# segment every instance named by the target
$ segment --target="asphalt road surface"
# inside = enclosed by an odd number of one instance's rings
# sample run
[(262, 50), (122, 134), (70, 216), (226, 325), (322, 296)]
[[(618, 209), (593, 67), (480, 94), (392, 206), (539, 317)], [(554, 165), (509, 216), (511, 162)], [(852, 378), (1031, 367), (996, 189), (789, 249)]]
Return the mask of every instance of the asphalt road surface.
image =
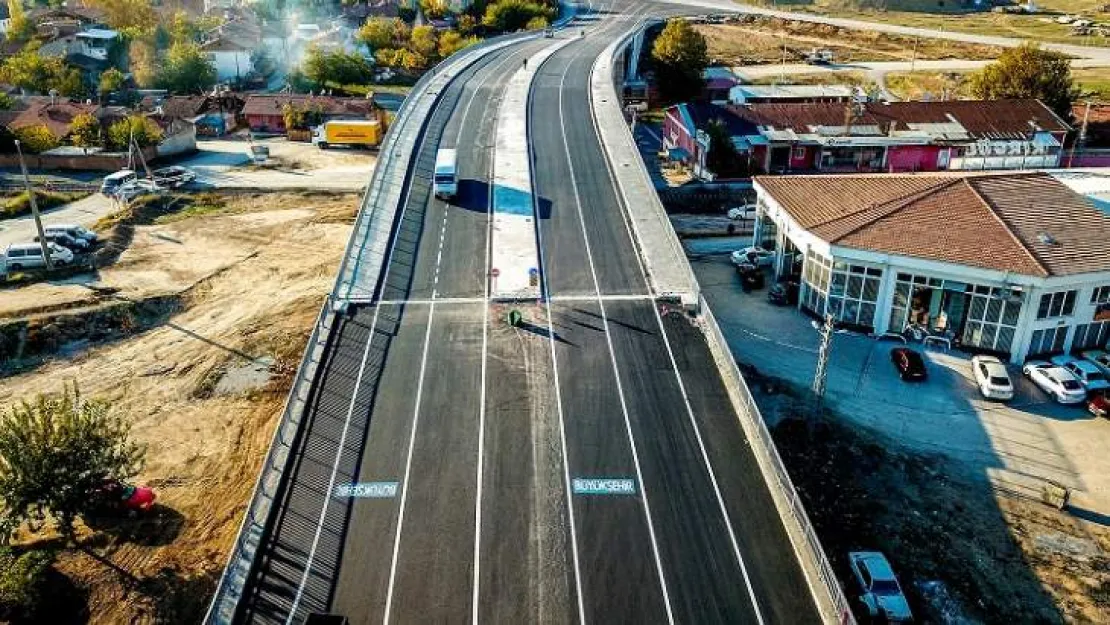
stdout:
[[(427, 126), (410, 179), (379, 297), (373, 306), (360, 306), (333, 331), (295, 451), (293, 471), (240, 612), (240, 622), (300, 624), (310, 612), (342, 613), (353, 623), (818, 623), (808, 588), (699, 328), (682, 312), (669, 309), (652, 298), (593, 126), (586, 89), (593, 61), (609, 41), (652, 6), (626, 2), (627, 19), (612, 13), (543, 64), (529, 102), (545, 300), (507, 305), (488, 299), (490, 168), (497, 105), (505, 83), (524, 58), (553, 43), (542, 38), (490, 54), (448, 87)], [(451, 206), (431, 197), (429, 181), (437, 147), (459, 147), (460, 196)], [(515, 327), (503, 322), (511, 307), (523, 313), (524, 322)]]

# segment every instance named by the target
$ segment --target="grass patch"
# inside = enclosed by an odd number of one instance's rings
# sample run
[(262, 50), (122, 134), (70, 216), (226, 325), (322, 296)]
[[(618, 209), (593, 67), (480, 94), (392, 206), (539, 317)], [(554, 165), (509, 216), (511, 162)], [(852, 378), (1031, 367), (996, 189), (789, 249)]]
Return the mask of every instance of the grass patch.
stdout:
[(191, 202), (186, 202), (184, 208), (176, 211), (160, 215), (154, 218), (153, 223), (158, 225), (170, 223), (194, 217), (219, 214), (225, 211), (227, 207), (224, 198), (215, 194), (207, 193), (193, 196)]
[[(35, 196), (39, 210), (45, 210), (87, 197), (90, 193), (41, 191), (35, 190)], [(14, 196), (6, 198), (0, 206), (0, 218), (11, 218), (29, 214), (31, 210), (29, 192), (23, 191)]]
[[(974, 99), (970, 86), (970, 72), (950, 72), (916, 71), (914, 72), (891, 72), (886, 76), (887, 87), (894, 95), (904, 100), (921, 100), (927, 93), (937, 100), (946, 92), (949, 99)], [(1104, 68), (1074, 68), (1071, 75), (1081, 91), (1080, 102), (1089, 98), (1093, 101), (1110, 102), (1110, 73)]]

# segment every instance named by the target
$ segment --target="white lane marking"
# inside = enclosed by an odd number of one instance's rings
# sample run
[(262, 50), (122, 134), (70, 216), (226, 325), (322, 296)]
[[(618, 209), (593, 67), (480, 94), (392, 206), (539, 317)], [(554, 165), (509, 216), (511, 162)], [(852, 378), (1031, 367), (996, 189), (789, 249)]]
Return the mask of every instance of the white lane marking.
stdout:
[(435, 299), (426, 298), (379, 300), (378, 305), (394, 305), (398, 306), (413, 305), (431, 305), (433, 302), (438, 305), (455, 304), (480, 304), (486, 301), (483, 297), (470, 297), (444, 298), (438, 297)]
[(584, 218), (575, 170), (567, 136), (564, 108), (565, 79), (572, 64), (568, 62), (560, 80), (559, 101), (559, 121), (571, 182), (588, 262), (598, 305), (601, 313), (610, 360), (613, 371), (637, 478), (640, 485), (643, 507), (649, 533), (653, 556), (658, 575), (668, 621), (671, 625), (675, 622), (665, 575), (663, 569), (658, 543), (651, 515), (648, 490), (643, 475), (622, 382), (609, 329), (609, 323), (604, 303), (601, 299), (600, 287)]
[(648, 301), (655, 300), (657, 296), (650, 294), (617, 294), (607, 295), (603, 294), (599, 296), (597, 295), (555, 295), (550, 297), (551, 300), (557, 302), (595, 302), (599, 300), (616, 302), (631, 301)]
[[(551, 356), (560, 436), (560, 446), (563, 468), (565, 493), (571, 542), (579, 625), (587, 625), (585, 612), (579, 552), (578, 551), (574, 502), (567, 449), (567, 441), (565, 419), (558, 370), (558, 361), (555, 348), (553, 317), (550, 298), (545, 296), (548, 336)], [(542, 228), (538, 218), (536, 222), (538, 256), (543, 294), (547, 295), (549, 291), (547, 273), (545, 269)], [(531, 113), (532, 95), (530, 90), (528, 99), (527, 124), (528, 134), (529, 166), (535, 168), (535, 147), (532, 141), (532, 117)], [(533, 191), (533, 208), (535, 215), (539, 214), (539, 195)]]
[[(684, 401), (688, 416), (695, 433), (702, 459), (712, 483), (716, 498), (726, 524), (733, 551), (741, 570), (753, 609), (759, 623), (763, 625), (764, 621), (746, 565), (740, 551), (733, 524), (712, 466), (684, 383), (658, 307), (653, 305), (652, 308), (662, 335), (667, 353)], [(602, 149), (614, 196), (622, 210), (622, 215), (627, 235), (634, 250), (638, 247), (629, 222), (630, 217), (625, 213), (623, 197), (620, 192), (609, 159)], [(651, 285), (642, 258), (636, 253), (637, 264), (646, 285)], [(593, 90), (588, 90), (591, 99)]]

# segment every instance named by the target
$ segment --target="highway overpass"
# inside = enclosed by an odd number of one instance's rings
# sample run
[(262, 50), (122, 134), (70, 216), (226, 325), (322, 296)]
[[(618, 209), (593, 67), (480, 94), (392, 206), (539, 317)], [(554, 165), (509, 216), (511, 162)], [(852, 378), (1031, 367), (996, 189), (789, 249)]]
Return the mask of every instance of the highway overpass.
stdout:
[[(385, 229), (364, 209), (335, 293), (309, 346), (304, 386), (293, 397), (252, 506), (207, 622), (303, 623), (310, 613), (339, 613), (354, 623), (809, 623), (835, 621), (767, 474), (765, 441), (750, 439), (701, 319), (678, 298), (661, 298), (638, 218), (619, 179), (626, 164), (613, 166), (599, 137), (594, 77), (599, 57), (646, 19), (676, 10), (663, 5), (615, 0), (551, 38), (519, 37), (484, 51), (463, 67), (443, 68), (405, 102), (412, 151), (395, 135), (382, 159), (410, 159), (402, 177), (378, 172), (367, 206), (398, 198)], [(501, 267), (492, 267), (504, 194), (491, 183), (515, 172), (524, 176), (534, 245), (538, 299), (508, 302), (494, 296)], [(431, 165), (440, 146), (459, 149), (460, 195), (450, 204), (430, 193)], [(524, 321), (515, 327), (504, 322), (509, 310), (521, 311)]]

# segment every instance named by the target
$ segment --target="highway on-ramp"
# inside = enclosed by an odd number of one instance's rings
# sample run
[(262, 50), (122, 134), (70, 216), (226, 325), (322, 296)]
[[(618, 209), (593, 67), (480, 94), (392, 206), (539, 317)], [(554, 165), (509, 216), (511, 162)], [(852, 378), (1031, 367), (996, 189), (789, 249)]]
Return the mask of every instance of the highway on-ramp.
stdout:
[[(286, 486), (238, 613), (237, 622), (300, 624), (312, 612), (343, 614), (353, 623), (819, 623), (812, 595), (695, 317), (655, 300), (594, 125), (587, 87), (593, 62), (610, 41), (653, 13), (653, 4), (619, 2), (590, 25), (584, 38), (566, 32), (556, 37), (561, 47), (538, 69), (527, 108), (533, 185), (543, 299), (509, 304), (489, 298), (493, 150), (499, 102), (510, 77), (532, 56), (557, 43), (540, 37), (490, 53), (448, 86), (428, 122), (406, 187), (379, 291), (372, 304), (359, 304), (335, 325), (317, 375)], [(461, 181), (459, 198), (450, 205), (433, 197), (428, 187), (438, 147), (458, 147)], [(523, 313), (523, 322), (513, 327), (504, 321), (510, 309)]]

